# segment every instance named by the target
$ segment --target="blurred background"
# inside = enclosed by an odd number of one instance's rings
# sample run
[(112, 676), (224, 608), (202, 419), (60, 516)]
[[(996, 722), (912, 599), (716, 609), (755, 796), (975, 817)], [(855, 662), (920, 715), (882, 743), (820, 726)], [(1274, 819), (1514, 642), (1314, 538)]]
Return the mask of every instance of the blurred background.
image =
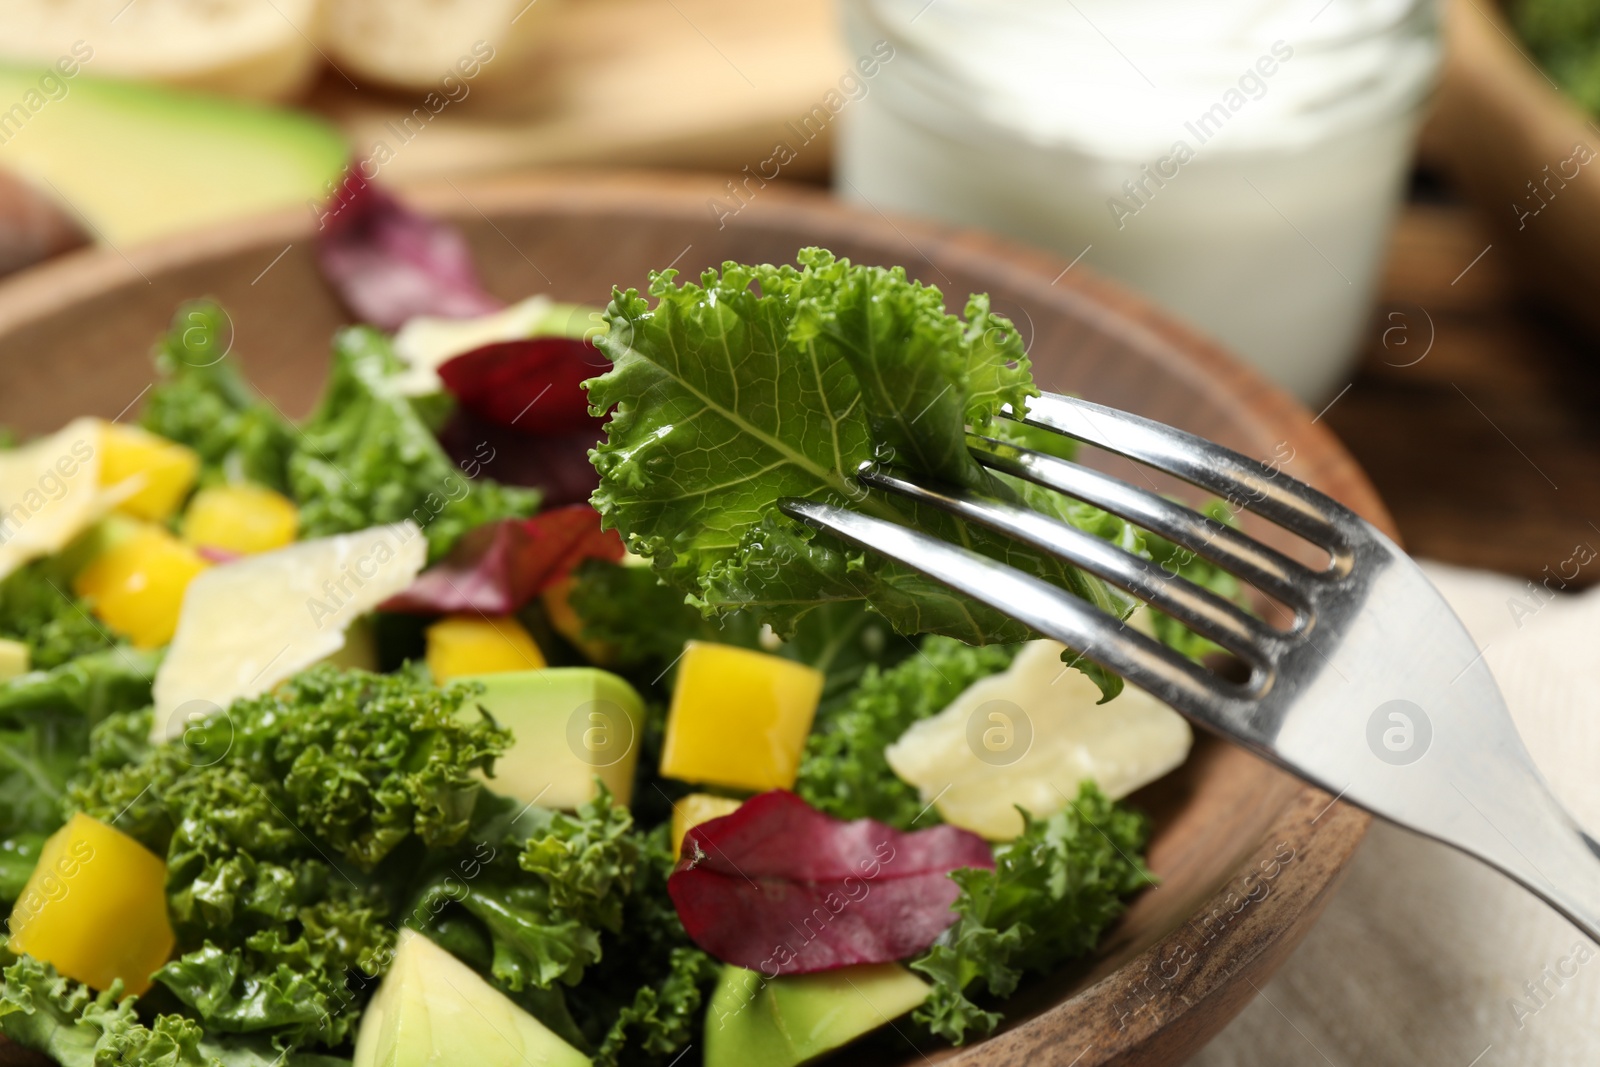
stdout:
[[(1600, 0), (884, 0), (8, 0), (0, 17), (0, 272), (13, 272), (88, 244), (124, 248), (271, 209), (317, 210), (348, 168), (391, 187), (550, 167), (680, 168), (705, 175), (708, 218), (730, 220), (774, 182), (826, 186), (872, 213), (928, 217), (992, 230), (1123, 281), (1255, 365), (1307, 404), (1367, 469), (1414, 554), (1543, 583), (1576, 546), (1600, 541), (1600, 366), (1600, 178)], [(1317, 1062), (1292, 1053), (1207, 1062)], [(1592, 583), (1583, 572), (1559, 585), (1570, 592)]]
[(1591, 535), (1600, 458), (1590, 343), (1600, 324), (1600, 183), (1587, 175), (1600, 142), (1590, 109), (1600, 107), (1600, 5), (1591, 0), (1328, 0), (1191, 4), (1102, 0), (795, 0), (780, 4), (694, 0), (19, 0), (5, 6), (0, 78), (0, 269), (13, 270), (86, 242), (122, 247), (266, 209), (318, 203), (347, 165), (390, 186), (544, 167), (679, 167), (707, 174), (708, 216), (727, 220), (771, 182), (826, 184), (872, 211), (933, 217), (995, 230), (1126, 282), (1254, 363), (1318, 411), (1368, 469), (1415, 553), (1535, 578)]

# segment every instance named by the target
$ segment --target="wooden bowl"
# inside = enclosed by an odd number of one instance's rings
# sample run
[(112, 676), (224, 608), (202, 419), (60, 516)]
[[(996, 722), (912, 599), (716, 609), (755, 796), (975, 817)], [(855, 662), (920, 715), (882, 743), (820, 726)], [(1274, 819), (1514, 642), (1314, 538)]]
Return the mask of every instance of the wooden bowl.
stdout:
[[(725, 261), (790, 261), (801, 245), (823, 245), (858, 262), (905, 265), (911, 274), (941, 287), (954, 307), (970, 292), (987, 290), (1024, 333), (1041, 383), (1177, 424), (1255, 456), (1288, 458), (1287, 468), (1394, 532), (1373, 490), (1342, 447), (1285, 394), (1126, 292), (1064, 262), (975, 232), (912, 224), (850, 209), (820, 194), (770, 187), (722, 227), (706, 203), (723, 185), (721, 179), (614, 174), (527, 177), (415, 191), (412, 202), (462, 225), (490, 288), (509, 299), (543, 291), (565, 300), (604, 302), (612, 285), (643, 286), (648, 268), (673, 265), (688, 274)], [(934, 1057), (963, 1065), (1171, 1064), (1195, 1051), (1241, 1009), (1315, 921), (1367, 826), (1367, 817), (1228, 744), (1202, 738), (1187, 766), (1133, 798), (1156, 820), (1150, 862), (1162, 883), (1140, 895), (1091, 960), (1024, 988), (1009, 1026), (989, 1041)], [(308, 410), (324, 376), (329, 335), (347, 316), (318, 276), (311, 253), (315, 221), (309, 211), (280, 215), (139, 249), (81, 251), (0, 284), (0, 420), (28, 431), (46, 431), (81, 413), (111, 417), (130, 411), (154, 379), (147, 351), (181, 300), (204, 294), (217, 296), (232, 313), (236, 352), (250, 375), (289, 413)]]

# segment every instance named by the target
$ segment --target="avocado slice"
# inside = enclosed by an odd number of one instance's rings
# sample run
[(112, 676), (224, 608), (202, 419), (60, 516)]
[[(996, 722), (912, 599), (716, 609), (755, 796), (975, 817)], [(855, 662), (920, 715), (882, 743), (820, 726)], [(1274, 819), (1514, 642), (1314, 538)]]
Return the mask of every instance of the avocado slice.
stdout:
[(466, 677), (458, 680), (482, 684), (484, 693), (463, 705), (462, 716), (475, 716), (480, 705), (513, 734), (512, 748), (496, 761), (494, 775), (487, 783), (494, 792), (546, 807), (572, 809), (595, 798), (597, 776), (621, 806), (629, 805), (644, 720), (643, 699), (624, 679), (603, 670), (573, 667), (512, 671)]
[(390, 969), (364, 1014), (355, 1047), (353, 1067), (434, 1067), (441, 1064), (471, 1064), (486, 1067), (591, 1067), (591, 1060), (556, 1035), (444, 949), (413, 930), (401, 930)]
[(60, 200), (100, 238), (116, 247), (273, 208), (320, 202), (349, 159), (349, 147), (335, 128), (306, 114), (151, 86), (0, 64), (0, 168), (16, 173), (44, 194)]
[(767, 978), (755, 971), (725, 965), (708, 1006), (704, 1035), (704, 1067), (797, 1067), (886, 1024), (923, 1003), (931, 987), (899, 963), (857, 965), (824, 972)]

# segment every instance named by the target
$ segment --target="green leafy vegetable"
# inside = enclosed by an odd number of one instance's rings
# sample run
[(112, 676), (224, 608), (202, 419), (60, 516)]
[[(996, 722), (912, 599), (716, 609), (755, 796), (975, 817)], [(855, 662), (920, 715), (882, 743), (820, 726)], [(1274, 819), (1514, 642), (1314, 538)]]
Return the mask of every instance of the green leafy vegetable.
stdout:
[(623, 1063), (664, 1063), (691, 1043), (699, 1032), (706, 988), (714, 983), (721, 966), (707, 954), (696, 948), (678, 947), (671, 950), (667, 975), (656, 984), (645, 984), (638, 989), (631, 1003), (622, 1008), (601, 1042), (594, 1060), (597, 1067), (615, 1067)]
[(856, 689), (840, 701), (821, 707), (803, 753), (795, 791), (814, 807), (842, 819), (872, 818), (907, 831), (915, 820), (924, 826), (937, 822), (937, 814), (919, 797), (917, 789), (898, 778), (889, 766), (883, 751), (915, 722), (938, 713), (975, 681), (1008, 668), (1015, 655), (1016, 646), (998, 645), (976, 647), (938, 636), (924, 639), (917, 654), (883, 671), (870, 666)]
[[(1003, 403), (1019, 407), (1035, 393), (1021, 341), (1008, 321), (990, 312), (986, 297), (972, 296), (961, 319), (945, 312), (939, 291), (907, 280), (903, 270), (853, 266), (819, 249), (802, 250), (799, 267), (728, 265), (680, 287), (672, 270), (652, 275), (649, 302), (635, 290), (615, 292), (607, 314), (608, 332), (596, 341), (615, 365), (587, 386), (594, 410), (614, 409), (605, 441), (591, 455), (602, 481), (592, 500), (606, 522), (709, 615), (745, 610), (787, 637), (805, 615), (833, 602), (867, 602), (903, 634), (940, 633), (973, 643), (1013, 642), (1030, 636), (1024, 626), (918, 575), (819, 535), (778, 511), (779, 500), (792, 497), (839, 503), (940, 534), (1053, 581), (1113, 613), (1126, 615), (1127, 601), (1074, 568), (1024, 552), (1016, 544), (938, 512), (863, 493), (852, 476), (864, 463), (887, 462), (929, 479), (1022, 500), (1112, 540), (1131, 538), (1124, 523), (1092, 508), (987, 473), (965, 447), (965, 428), (989, 429)], [(1120, 690), (1120, 680), (1082, 660), (1108, 697)]]
[(118, 647), (83, 656), (47, 671), (35, 671), (0, 683), (0, 901), (10, 903), (22, 891), (45, 838), (62, 824), (67, 785), (91, 747), (91, 731), (109, 715), (149, 703), (151, 682), (160, 655)]
[[(1241, 604), (1245, 603), (1242, 584), (1234, 575), (1193, 552), (1146, 531), (1142, 536), (1149, 555), (1165, 572), (1187, 579), (1227, 600)], [(1215, 643), (1196, 634), (1175, 619), (1151, 609), (1150, 617), (1155, 637), (1191, 659), (1197, 660), (1220, 648)], [(1218, 500), (1198, 509), (1212, 518), (1228, 525), (1236, 525), (1233, 512), (1225, 502)]]
[(450, 848), (465, 837), (481, 787), (474, 775), (508, 744), (508, 735), (488, 721), (464, 721), (456, 716), (471, 687), (432, 688), (413, 673), (384, 676), (323, 666), (304, 673), (265, 696), (237, 702), (226, 712), (191, 728), (181, 743), (131, 750), (124, 720), (111, 720), (95, 733), (87, 775), (68, 789), (74, 806), (129, 833), (168, 861), (168, 906), (180, 953), (155, 978), (211, 1032), (259, 1034), (295, 1046), (338, 1047), (360, 1017), (346, 979), (355, 972), (380, 973), (395, 934), (386, 887), (396, 874), (379, 866), (391, 854), (411, 865), (410, 850)]
[(777, 646), (762, 641), (762, 627), (749, 612), (728, 612), (709, 619), (685, 603), (682, 592), (663, 584), (652, 569), (588, 559), (574, 571), (576, 582), (568, 600), (584, 625), (584, 636), (609, 646), (612, 667), (638, 672), (643, 680), (655, 682), (668, 675), (689, 639), (764, 650), (813, 666), (825, 674), (824, 702), (850, 691), (871, 665), (887, 666), (909, 655), (916, 645), (904, 639), (891, 637), (882, 618), (857, 601), (825, 605), (801, 618), (789, 640)]
[(427, 532), (432, 559), (440, 558), (468, 530), (498, 519), (531, 515), (540, 498), (535, 490), (502, 485), (487, 478), (469, 479), (451, 461), (407, 398), (395, 391), (393, 377), (401, 367), (386, 338), (368, 327), (351, 327), (334, 337), (332, 374), (320, 404), (302, 428), (301, 442), (288, 460), (288, 483), (300, 510), (302, 536), (318, 537), (411, 519)]
[(17, 1045), (46, 1054), (62, 1067), (273, 1067), (348, 1067), (348, 1060), (316, 1055), (284, 1054), (265, 1042), (208, 1039), (196, 1023), (180, 1016), (161, 1013), (146, 1026), (135, 1012), (136, 998), (122, 998), (120, 986), (98, 994), (78, 983), (60, 976), (46, 965), (25, 956), (6, 968), (0, 992), (0, 1032)]
[(182, 305), (175, 314), (168, 334), (155, 348), (155, 361), (163, 380), (152, 388), (141, 415), (141, 424), (149, 430), (194, 449), (202, 460), (202, 479), (207, 482), (249, 480), (283, 492), (286, 487), (287, 460), (297, 441), (292, 426), (276, 407), (256, 393), (238, 371), (236, 357), (232, 356), (233, 326), (225, 311), (212, 300), (199, 300)]
[(1515, 26), (1540, 63), (1561, 86), (1591, 113), (1600, 114), (1600, 4), (1592, 0), (1521, 0), (1510, 7)]
[(0, 636), (29, 646), (31, 667), (36, 670), (49, 670), (80, 656), (106, 647), (108, 640), (101, 628), (93, 622), (84, 603), (67, 589), (66, 580), (51, 573), (47, 561), (38, 561), (16, 571), (0, 582)]
[(1091, 783), (1084, 783), (1075, 802), (1046, 820), (1034, 820), (1024, 811), (1025, 829), (1017, 839), (994, 846), (994, 870), (966, 869), (951, 874), (962, 888), (954, 908), (960, 917), (925, 955), (910, 965), (935, 983), (931, 994), (914, 1018), (954, 1045), (992, 1032), (1002, 1016), (977, 1004), (972, 997), (1008, 998), (1025, 972), (1043, 973), (1093, 948), (1105, 927), (1124, 911), (1123, 898), (1154, 881), (1140, 858), (1149, 835), (1144, 817), (1109, 800)]

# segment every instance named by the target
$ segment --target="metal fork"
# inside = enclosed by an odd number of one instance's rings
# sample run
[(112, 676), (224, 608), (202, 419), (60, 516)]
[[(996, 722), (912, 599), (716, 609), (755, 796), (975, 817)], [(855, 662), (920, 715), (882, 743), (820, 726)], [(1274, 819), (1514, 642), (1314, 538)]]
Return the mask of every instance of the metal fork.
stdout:
[(1277, 629), (1210, 592), (1112, 544), (1025, 507), (964, 490), (922, 485), (875, 466), (858, 472), (864, 484), (945, 510), (1067, 561), (1125, 590), (1237, 656), (1249, 669), (1249, 678), (1235, 682), (1195, 663), (1057, 586), (925, 533), (839, 507), (794, 499), (783, 503), (786, 513), (928, 576), (1069, 646), (1170, 704), (1200, 727), (1246, 747), (1300, 777), (1385, 819), (1458, 848), (1511, 876), (1600, 942), (1600, 849), (1556, 800), (1531, 760), (1476, 644), (1419, 567), (1387, 537), (1343, 505), (1268, 465), (1164, 424), (1079, 399), (1047, 393), (1031, 402), (1021, 420), (1150, 466), (1227, 499), (1292, 532), (1329, 554), (1327, 566), (1315, 570), (1217, 520), (1104, 473), (988, 437), (968, 435), (968, 447), (980, 464), (1093, 504), (1207, 558), (1293, 610), (1293, 624)]

